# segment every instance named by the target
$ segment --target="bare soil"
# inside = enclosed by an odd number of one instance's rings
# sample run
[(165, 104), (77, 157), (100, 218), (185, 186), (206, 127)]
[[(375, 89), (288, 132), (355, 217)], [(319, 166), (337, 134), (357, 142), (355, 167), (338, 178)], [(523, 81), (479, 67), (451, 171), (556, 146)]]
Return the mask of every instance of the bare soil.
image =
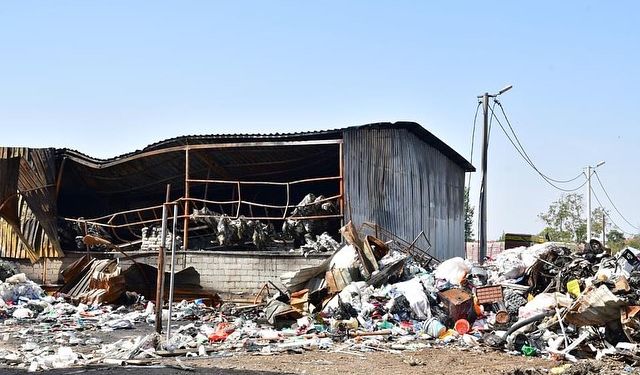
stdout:
[[(319, 351), (308, 351), (301, 354), (275, 354), (266, 356), (241, 353), (228, 357), (184, 357), (153, 360), (151, 365), (143, 366), (103, 366), (50, 370), (46, 374), (65, 375), (98, 372), (102, 375), (135, 374), (231, 374), (235, 375), (256, 374), (364, 374), (436, 374), (459, 375), (493, 374), (516, 375), (536, 375), (549, 374), (549, 369), (563, 364), (540, 358), (528, 358), (494, 351), (476, 350), (463, 350), (453, 347), (431, 348), (413, 352), (403, 352), (399, 354), (380, 352), (363, 353), (359, 355)], [(623, 364), (616, 362), (606, 362), (584, 361), (566, 370), (565, 374), (581, 375), (586, 374), (616, 374), (625, 373)], [(10, 375), (27, 373), (26, 369), (9, 368), (0, 368), (0, 374)]]
[[(234, 375), (257, 374), (361, 374), (365, 375), (380, 374), (436, 374), (459, 375), (499, 374), (508, 375), (548, 375), (550, 369), (563, 363), (538, 357), (528, 358), (521, 355), (512, 355), (485, 347), (467, 348), (451, 346), (436, 346), (416, 351), (398, 351), (394, 353), (385, 351), (347, 353), (318, 350), (304, 351), (298, 354), (290, 353), (276, 353), (268, 355), (238, 352), (222, 355), (212, 354), (206, 357), (170, 357), (144, 360), (146, 366), (129, 365), (125, 366), (101, 365), (51, 370), (45, 373), (56, 375), (69, 375), (99, 372), (103, 375), (140, 374), (230, 374)], [(82, 331), (63, 325), (53, 325), (45, 329), (40, 324), (22, 324), (11, 326), (0, 326), (0, 336), (11, 332), (11, 337), (5, 341), (0, 340), (0, 348), (18, 348), (27, 341), (43, 346), (55, 346), (54, 340), (69, 332), (81, 338), (96, 337), (102, 339), (102, 343), (111, 343), (123, 338), (145, 335), (153, 331), (153, 326), (142, 323), (129, 330), (119, 330), (108, 332), (92, 329)], [(604, 362), (582, 361), (565, 371), (566, 375), (640, 373), (633, 368), (625, 367), (624, 363), (609, 360)], [(21, 368), (0, 365), (0, 375), (27, 374), (28, 363)], [(100, 344), (84, 345), (73, 346), (74, 351), (81, 353), (90, 353), (100, 348)], [(177, 325), (188, 323), (180, 321)], [(335, 344), (333, 350), (341, 345)]]

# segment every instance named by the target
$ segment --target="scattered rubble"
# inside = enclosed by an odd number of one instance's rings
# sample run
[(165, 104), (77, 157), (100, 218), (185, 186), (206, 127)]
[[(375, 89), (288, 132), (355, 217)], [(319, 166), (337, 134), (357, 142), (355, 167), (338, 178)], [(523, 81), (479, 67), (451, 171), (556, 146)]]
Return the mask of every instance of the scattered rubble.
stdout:
[[(286, 289), (250, 305), (216, 302), (207, 305), (201, 300), (183, 301), (174, 306), (172, 319), (177, 323), (169, 339), (153, 333), (104, 343), (91, 333), (131, 329), (155, 323), (154, 306), (140, 295), (130, 307), (112, 305), (116, 288), (121, 295), (127, 289), (126, 277), (115, 262), (87, 258), (78, 262), (64, 276), (70, 287), (67, 293), (49, 296), (23, 274), (15, 274), (0, 283), (0, 315), (4, 319), (2, 335), (24, 338), (22, 346), (0, 350), (0, 362), (34, 371), (93, 364), (123, 364), (169, 356), (203, 357), (232, 355), (239, 352), (264, 355), (311, 350), (323, 350), (357, 356), (362, 352), (396, 353), (438, 346), (454, 346), (476, 350), (499, 350), (528, 357), (539, 356), (562, 361), (576, 362), (580, 359), (615, 358), (634, 364), (640, 359), (637, 343), (640, 339), (640, 251), (629, 248), (614, 256), (592, 242), (581, 249), (561, 243), (547, 243), (508, 250), (481, 266), (458, 257), (440, 262), (416, 260), (408, 249), (392, 245), (372, 236), (362, 238), (350, 222), (341, 231), (347, 243), (341, 246), (320, 235), (316, 242), (334, 254), (321, 265), (283, 274), (281, 280)], [(560, 365), (549, 373), (585, 373), (580, 368), (593, 365)], [(130, 267), (139, 278), (154, 277), (144, 268)]]
[(0, 260), (0, 281), (5, 281), (7, 278), (12, 276), (18, 273), (18, 271), (15, 265), (10, 262), (2, 260)]

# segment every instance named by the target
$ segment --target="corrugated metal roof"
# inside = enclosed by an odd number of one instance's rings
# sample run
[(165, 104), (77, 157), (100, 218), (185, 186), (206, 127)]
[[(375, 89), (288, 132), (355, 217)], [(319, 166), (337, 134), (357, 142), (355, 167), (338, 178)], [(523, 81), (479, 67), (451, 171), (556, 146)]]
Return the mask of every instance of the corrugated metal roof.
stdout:
[(107, 163), (127, 158), (142, 153), (177, 146), (214, 143), (231, 143), (281, 141), (299, 141), (335, 139), (341, 139), (344, 132), (362, 129), (406, 129), (412, 132), (420, 139), (438, 150), (468, 172), (476, 171), (472, 164), (444, 142), (416, 122), (381, 122), (355, 126), (323, 130), (286, 133), (228, 134), (186, 135), (168, 139), (151, 144), (142, 149), (120, 155), (112, 158), (104, 159), (95, 158), (75, 150), (69, 149), (59, 149), (59, 156), (69, 154), (96, 163)]
[[(155, 154), (147, 157), (123, 159), (117, 166), (98, 168), (89, 165), (66, 161), (58, 199), (59, 215), (71, 217), (93, 217), (112, 212), (156, 205), (164, 200), (166, 184), (171, 184), (171, 195), (172, 199), (184, 196), (185, 176), (185, 152)], [(335, 176), (339, 175), (338, 162), (339, 148), (337, 144), (316, 145), (260, 147), (251, 147), (250, 152), (243, 148), (207, 149), (193, 150), (189, 152), (189, 177), (193, 179), (223, 179), (228, 180), (285, 182), (311, 178)], [(192, 196), (202, 197), (205, 190), (224, 187), (223, 191), (229, 185), (192, 183), (189, 188)], [(90, 205), (84, 204), (88, 201), (94, 202)]]

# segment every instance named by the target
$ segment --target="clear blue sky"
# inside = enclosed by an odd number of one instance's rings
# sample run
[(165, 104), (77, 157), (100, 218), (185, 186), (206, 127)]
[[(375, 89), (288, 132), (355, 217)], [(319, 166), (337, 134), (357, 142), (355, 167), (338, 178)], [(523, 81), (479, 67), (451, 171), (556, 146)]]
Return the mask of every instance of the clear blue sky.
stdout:
[[(186, 134), (312, 130), (383, 121), (416, 120), (465, 156), (469, 156), (472, 121), (477, 95), (512, 83), (515, 87), (501, 99), (536, 165), (554, 178), (568, 178), (577, 174), (583, 166), (604, 159), (608, 163), (599, 170), (607, 188), (623, 213), (640, 226), (639, 174), (637, 170), (639, 140), (640, 33), (638, 1), (554, 1), (522, 2), (325, 1), (319, 2), (281, 1), (72, 1), (38, 2), (4, 2), (0, 7), (0, 145), (71, 147), (96, 157), (109, 157), (140, 148), (157, 140)], [(543, 183), (516, 154), (496, 126), (491, 137), (489, 187), (489, 235), (494, 238), (504, 231), (537, 232), (543, 227), (536, 215), (560, 194)], [(474, 174), (474, 203), (480, 174)], [(614, 217), (626, 231), (633, 230)]]

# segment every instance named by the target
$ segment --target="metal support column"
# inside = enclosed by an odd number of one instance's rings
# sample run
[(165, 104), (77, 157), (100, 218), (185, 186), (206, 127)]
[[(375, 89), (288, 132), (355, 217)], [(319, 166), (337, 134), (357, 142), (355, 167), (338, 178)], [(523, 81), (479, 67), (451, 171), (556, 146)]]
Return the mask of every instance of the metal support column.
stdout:
[(173, 311), (174, 285), (175, 270), (176, 260), (176, 247), (177, 243), (176, 238), (177, 229), (178, 213), (178, 205), (174, 203), (173, 210), (172, 232), (171, 249), (171, 257), (170, 280), (169, 288), (168, 305), (168, 313), (166, 333), (166, 337), (167, 343), (170, 342), (172, 313)]
[(185, 172), (184, 191), (184, 195), (185, 201), (184, 202), (184, 206), (183, 237), (183, 247), (185, 251), (188, 250), (189, 238), (189, 215), (190, 205), (189, 199), (190, 195), (189, 188), (189, 148), (185, 148)]
[(170, 197), (170, 184), (167, 185), (165, 204), (163, 204), (161, 237), (161, 245), (158, 251), (157, 276), (156, 284), (155, 329), (159, 335), (162, 331), (162, 318), (164, 286), (164, 261), (166, 241), (167, 214), (168, 204)]

